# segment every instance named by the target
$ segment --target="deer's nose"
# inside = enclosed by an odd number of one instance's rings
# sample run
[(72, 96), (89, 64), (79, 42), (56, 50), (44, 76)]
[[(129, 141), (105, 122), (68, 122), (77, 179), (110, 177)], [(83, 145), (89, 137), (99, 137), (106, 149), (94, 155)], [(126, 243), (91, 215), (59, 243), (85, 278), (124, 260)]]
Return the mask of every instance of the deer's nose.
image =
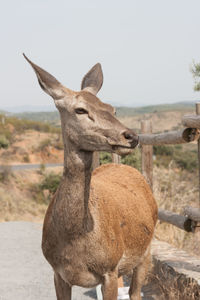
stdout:
[(138, 135), (136, 135), (133, 131), (129, 130), (127, 130), (123, 132), (123, 134), (125, 138), (126, 139), (130, 142), (132, 147), (138, 146), (137, 145), (139, 141), (139, 139)]
[(134, 138), (134, 136), (132, 132), (130, 131), (125, 131), (123, 134), (125, 138), (129, 140), (133, 140)]

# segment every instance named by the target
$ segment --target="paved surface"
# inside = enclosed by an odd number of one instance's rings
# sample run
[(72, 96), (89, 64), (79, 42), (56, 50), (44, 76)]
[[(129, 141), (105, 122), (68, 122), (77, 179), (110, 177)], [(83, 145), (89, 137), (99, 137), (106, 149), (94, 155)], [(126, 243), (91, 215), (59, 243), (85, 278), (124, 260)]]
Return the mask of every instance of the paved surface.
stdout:
[[(6, 222), (0, 224), (0, 300), (56, 300), (53, 279), (53, 272), (50, 266), (46, 261), (42, 254), (41, 247), (41, 241), (42, 225), (28, 222)], [(177, 278), (182, 278), (180, 284), (180, 288), (188, 282), (193, 282), (193, 287), (189, 287), (192, 293), (194, 290), (194, 283), (196, 281), (195, 290), (198, 295), (200, 300), (200, 259), (189, 255), (183, 251), (174, 248), (166, 243), (154, 240), (152, 244), (152, 252), (156, 268), (156, 274), (162, 274), (158, 277), (168, 287), (173, 286), (173, 282), (177, 283)], [(73, 287), (73, 300), (87, 300), (96, 299), (96, 289), (85, 289), (78, 287)], [(144, 296), (143, 300), (157, 299), (161, 300), (161, 294), (156, 285), (151, 282), (148, 285), (143, 287)], [(126, 285), (129, 285), (128, 280)]]
[[(41, 249), (41, 238), (42, 228), (41, 224), (26, 222), (7, 222), (3, 223), (0, 223), (0, 300), (56, 300), (53, 278), (53, 271), (43, 256)], [(72, 292), (72, 300), (86, 300), (97, 299), (96, 294), (96, 289), (86, 289), (78, 287), (73, 287)], [(162, 299), (160, 298), (152, 298), (152, 284), (143, 287), (144, 296), (143, 300)], [(124, 282), (126, 286), (130, 284), (128, 277)]]
[[(56, 300), (53, 279), (53, 272), (50, 266), (43, 257), (41, 250), (41, 232), (42, 226), (38, 224), (26, 222), (6, 222), (4, 223), (0, 223), (0, 300)], [(73, 287), (73, 300), (87, 300), (96, 299), (96, 293), (95, 289), (85, 289), (78, 287)]]
[[(0, 165), (0, 171), (7, 167), (8, 167), (13, 171), (28, 170), (33, 169), (37, 169), (41, 168), (41, 164), (19, 164), (17, 165)], [(63, 166), (63, 163), (48, 163), (43, 165), (45, 165), (45, 168), (54, 167)]]

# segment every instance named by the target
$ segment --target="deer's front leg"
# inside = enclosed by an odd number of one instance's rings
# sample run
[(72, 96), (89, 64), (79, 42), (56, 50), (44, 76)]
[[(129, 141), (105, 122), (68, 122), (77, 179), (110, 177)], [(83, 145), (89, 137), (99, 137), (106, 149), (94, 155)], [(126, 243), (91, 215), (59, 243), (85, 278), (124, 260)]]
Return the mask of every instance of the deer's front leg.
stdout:
[(70, 286), (64, 281), (63, 280), (58, 273), (54, 273), (54, 280), (56, 292), (57, 300), (71, 300), (71, 286)]
[(118, 292), (118, 273), (115, 269), (115, 271), (107, 273), (104, 277), (104, 283), (102, 284), (102, 288), (103, 300), (117, 300)]

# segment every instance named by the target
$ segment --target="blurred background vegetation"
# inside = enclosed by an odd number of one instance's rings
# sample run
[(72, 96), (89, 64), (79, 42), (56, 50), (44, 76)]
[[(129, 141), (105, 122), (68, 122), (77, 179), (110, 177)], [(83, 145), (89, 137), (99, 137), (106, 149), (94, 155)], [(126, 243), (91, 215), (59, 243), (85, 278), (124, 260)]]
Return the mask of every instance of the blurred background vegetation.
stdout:
[(38, 132), (55, 133), (61, 133), (61, 129), (52, 125), (49, 123), (37, 121), (22, 119), (20, 119), (16, 117), (6, 116), (2, 114), (0, 114), (0, 148), (8, 148), (10, 144), (14, 141), (14, 139), (17, 134), (21, 134), (27, 130), (34, 130)]

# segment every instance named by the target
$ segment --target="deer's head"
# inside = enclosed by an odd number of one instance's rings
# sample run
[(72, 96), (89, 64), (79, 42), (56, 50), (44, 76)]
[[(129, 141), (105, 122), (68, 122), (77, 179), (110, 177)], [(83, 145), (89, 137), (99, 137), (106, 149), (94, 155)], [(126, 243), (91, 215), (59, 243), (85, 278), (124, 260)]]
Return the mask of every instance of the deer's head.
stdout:
[(103, 103), (96, 96), (103, 83), (103, 76), (101, 66), (98, 62), (83, 78), (80, 92), (75, 92), (65, 87), (51, 75), (33, 63), (24, 54), (24, 56), (33, 68), (37, 76), (41, 88), (53, 98), (56, 106), (60, 113), (62, 130), (64, 143), (66, 144), (70, 141), (77, 149), (85, 151), (105, 151), (114, 152), (123, 155), (130, 153), (136, 146), (138, 143), (138, 136), (131, 130), (125, 127), (115, 116), (115, 110), (111, 105)]

